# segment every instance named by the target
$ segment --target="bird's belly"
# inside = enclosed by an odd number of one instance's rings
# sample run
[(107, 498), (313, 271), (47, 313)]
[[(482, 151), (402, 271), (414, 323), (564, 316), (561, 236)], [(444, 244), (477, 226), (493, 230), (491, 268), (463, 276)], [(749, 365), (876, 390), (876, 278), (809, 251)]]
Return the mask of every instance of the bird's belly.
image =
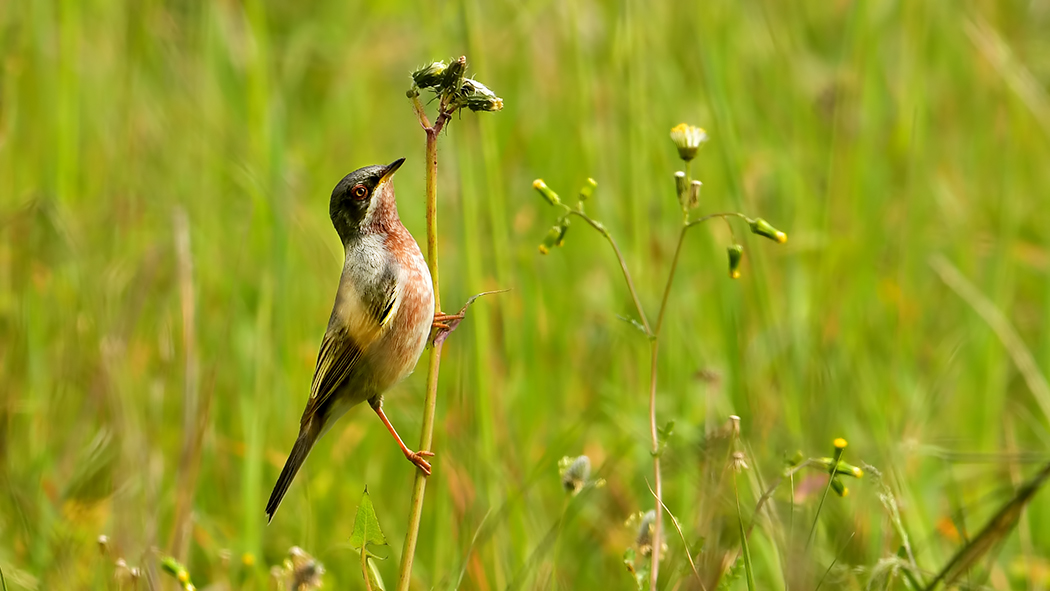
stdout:
[[(433, 320), (434, 306), (429, 273), (424, 263), (420, 272), (417, 265), (405, 275), (417, 274), (412, 277), (406, 277), (405, 285), (425, 286), (425, 289), (406, 289), (402, 295), (402, 301), (386, 329), (369, 352), (369, 360), (373, 368), (383, 368), (375, 373), (377, 392), (382, 393), (412, 372), (425, 347)], [(418, 261), (422, 262), (421, 254)]]

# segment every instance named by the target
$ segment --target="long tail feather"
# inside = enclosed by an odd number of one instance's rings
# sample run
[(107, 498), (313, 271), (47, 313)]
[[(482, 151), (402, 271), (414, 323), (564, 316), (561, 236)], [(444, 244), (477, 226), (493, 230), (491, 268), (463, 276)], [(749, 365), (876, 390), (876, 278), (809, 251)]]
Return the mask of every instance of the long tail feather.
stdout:
[(266, 507), (267, 523), (271, 522), (287, 491), (301, 466), (305, 461), (318, 438), (320, 433), (308, 427), (302, 429), (277, 480)]

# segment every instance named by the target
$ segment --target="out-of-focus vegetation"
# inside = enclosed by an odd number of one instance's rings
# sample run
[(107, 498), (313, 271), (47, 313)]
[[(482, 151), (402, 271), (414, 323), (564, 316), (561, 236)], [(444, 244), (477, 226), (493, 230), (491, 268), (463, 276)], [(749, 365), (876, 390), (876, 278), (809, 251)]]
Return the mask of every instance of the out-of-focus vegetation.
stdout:
[[(632, 588), (622, 557), (639, 532), (627, 518), (652, 506), (647, 406), (647, 341), (627, 322), (633, 307), (601, 235), (573, 228), (563, 248), (538, 255), (550, 212), (530, 186), (539, 175), (556, 188), (599, 182), (587, 208), (618, 236), (647, 310), (656, 309), (680, 221), (672, 174), (681, 166), (667, 133), (679, 121), (703, 126), (711, 137), (693, 165), (704, 211), (737, 210), (764, 216), (791, 236), (774, 249), (739, 231), (745, 250), (741, 280), (727, 279), (724, 226), (695, 230), (680, 262), (661, 345), (658, 415), (676, 423), (663, 458), (665, 503), (678, 519), (702, 575), (718, 569), (719, 552), (740, 547), (733, 489), (725, 486), (727, 416), (737, 414), (748, 465), (738, 478), (746, 526), (760, 493), (783, 472), (785, 457), (828, 455), (834, 437), (849, 438), (846, 460), (878, 469), (826, 499), (811, 544), (805, 539), (828, 480), (800, 471), (756, 520), (749, 547), (759, 588), (811, 588), (834, 560), (821, 588), (862, 588), (892, 567), (904, 531), (928, 581), (1050, 455), (1045, 376), (1050, 370), (1050, 35), (1050, 3), (1032, 2), (596, 2), (310, 3), (33, 0), (6, 4), (0, 15), (0, 561), (10, 589), (106, 588), (133, 567), (160, 582), (160, 557), (175, 556), (197, 583), (261, 590), (295, 545), (323, 564), (328, 588), (363, 588), (359, 556), (350, 543), (357, 503), (366, 483), (394, 557), (377, 565), (390, 585), (404, 533), (413, 471), (372, 413), (355, 409), (319, 443), (270, 527), (262, 505), (296, 433), (343, 256), (327, 213), (331, 186), (358, 166), (409, 157), (396, 179), (401, 218), (423, 240), (423, 135), (404, 96), (414, 66), (466, 53), (475, 73), (504, 97), (503, 113), (464, 116), (441, 138), (440, 207), (442, 294), (450, 309), (480, 290), (512, 289), (479, 302), (444, 348), (434, 462), (414, 569), (418, 588)], [(1017, 526), (963, 581), (1023, 590), (1050, 585), (1050, 499), (1036, 494)], [(419, 435), (424, 371), (416, 371), (386, 402), (387, 413), (411, 443)], [(605, 486), (567, 496), (558, 473), (559, 458), (586, 453)], [(679, 534), (667, 519), (662, 582), (696, 586)], [(1009, 323), (1018, 336), (1004, 344), (988, 318)]]

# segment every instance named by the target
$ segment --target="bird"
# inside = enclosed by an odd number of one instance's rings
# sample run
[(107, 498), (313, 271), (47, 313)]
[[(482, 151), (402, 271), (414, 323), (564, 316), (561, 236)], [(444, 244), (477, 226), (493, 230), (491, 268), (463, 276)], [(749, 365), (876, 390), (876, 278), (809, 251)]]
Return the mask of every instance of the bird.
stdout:
[(438, 321), (449, 318), (447, 314), (435, 319), (435, 299), (430, 272), (418, 244), (399, 219), (392, 177), (405, 161), (403, 157), (387, 165), (368, 165), (346, 175), (332, 190), (329, 208), (330, 219), (344, 246), (344, 262), (332, 312), (319, 350), (309, 398), (301, 418), (298, 435), (266, 505), (267, 524), (271, 522), (286, 492), (317, 441), (352, 407), (367, 401), (397, 442), (404, 456), (427, 475), (431, 474), (430, 451), (410, 451), (383, 411), (383, 394), (411, 373), (427, 344), (433, 326), (446, 327)]

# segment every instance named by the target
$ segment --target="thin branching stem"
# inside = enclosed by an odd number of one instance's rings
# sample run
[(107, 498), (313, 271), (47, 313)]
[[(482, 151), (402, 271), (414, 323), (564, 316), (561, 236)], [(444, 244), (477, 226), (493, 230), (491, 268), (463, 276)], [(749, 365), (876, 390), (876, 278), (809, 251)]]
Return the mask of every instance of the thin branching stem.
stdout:
[(656, 412), (657, 374), (659, 350), (658, 338), (662, 328), (668, 301), (683, 243), (689, 229), (711, 219), (735, 216), (747, 220), (746, 216), (736, 212), (710, 214), (692, 221), (685, 219), (680, 231), (667, 281), (665, 285), (655, 328), (651, 327), (640, 301), (628, 268), (615, 240), (603, 225), (589, 216), (580, 209), (574, 209), (564, 204), (559, 204), (565, 211), (565, 217), (574, 215), (582, 219), (600, 233), (610, 244), (619, 263), (638, 315), (645, 332), (650, 341), (649, 423), (653, 464), (653, 492), (656, 503), (653, 537), (654, 541), (651, 555), (650, 582), (650, 589), (656, 589), (658, 580), (660, 546), (659, 542), (662, 538), (662, 515), (663, 511), (659, 432), (657, 427)]
[(645, 313), (638, 296), (631, 276), (623, 256), (615, 240), (605, 227), (599, 222), (590, 217), (584, 212), (570, 208), (562, 204), (566, 211), (566, 216), (570, 215), (574, 215), (584, 220), (603, 236), (610, 244), (615, 254), (623, 274), (638, 315), (647, 335), (651, 338), (652, 332)]

